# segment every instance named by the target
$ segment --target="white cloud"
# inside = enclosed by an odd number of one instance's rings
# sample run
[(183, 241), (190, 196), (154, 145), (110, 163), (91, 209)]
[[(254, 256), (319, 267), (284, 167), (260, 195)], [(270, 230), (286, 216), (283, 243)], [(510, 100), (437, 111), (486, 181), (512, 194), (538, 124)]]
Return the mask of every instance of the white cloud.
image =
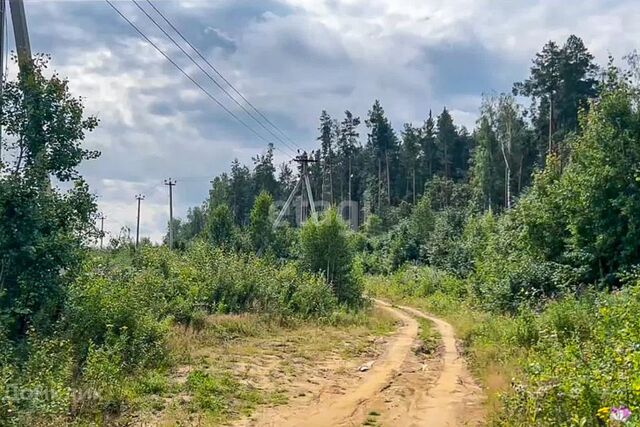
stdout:
[[(431, 108), (435, 115), (446, 104), (457, 123), (473, 128), (482, 93), (509, 90), (512, 82), (526, 77), (531, 58), (549, 38), (562, 42), (571, 32), (581, 36), (602, 64), (609, 52), (619, 57), (635, 48), (640, 38), (640, 3), (634, 0), (535, 1), (483, 0), (329, 0), (191, 1), (157, 3), (228, 79), (302, 147), (314, 147), (318, 116), (322, 108), (339, 117), (346, 108), (363, 117), (375, 98), (379, 98), (398, 132), (405, 121), (422, 122)], [(100, 206), (108, 217), (109, 231), (117, 232), (122, 224), (135, 224), (135, 193), (148, 192), (143, 211), (142, 232), (158, 240), (167, 222), (166, 190), (161, 181), (170, 175), (179, 179), (176, 189), (176, 215), (207, 197), (208, 179), (226, 169), (234, 156), (247, 163), (266, 144), (236, 123), (169, 64), (101, 2), (34, 2), (26, 3), (34, 51), (45, 50), (53, 55), (53, 68), (69, 78), (72, 92), (85, 98), (88, 112), (100, 116), (101, 127), (87, 138), (89, 146), (103, 150), (103, 157), (82, 167), (92, 187), (101, 195)], [(115, 3), (172, 55), (177, 52), (129, 2)], [(178, 63), (247, 122), (262, 131), (182, 57)], [(286, 160), (288, 151), (278, 143), (277, 161)]]

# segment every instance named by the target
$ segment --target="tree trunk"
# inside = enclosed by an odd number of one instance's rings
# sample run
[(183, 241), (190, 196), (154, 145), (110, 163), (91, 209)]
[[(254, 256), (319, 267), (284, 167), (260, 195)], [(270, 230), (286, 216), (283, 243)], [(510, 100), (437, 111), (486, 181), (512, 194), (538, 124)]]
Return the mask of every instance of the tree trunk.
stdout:
[(505, 149), (505, 141), (501, 141), (501, 148), (505, 164), (505, 207), (510, 210), (511, 207), (510, 182), (511, 177), (510, 172), (510, 166), (507, 151), (510, 151), (511, 143), (511, 122), (507, 126), (508, 150)]
[(351, 157), (349, 157), (348, 160), (348, 175), (349, 173), (348, 180), (348, 193), (349, 201), (353, 200), (352, 199), (352, 170)]
[(443, 147), (443, 151), (444, 171), (444, 175), (445, 179), (449, 179), (449, 172), (448, 151), (448, 145), (446, 141), (444, 141)]
[(524, 154), (521, 154), (520, 159), (519, 165), (518, 180), (518, 194), (520, 194), (522, 190), (522, 178), (523, 168)]
[(413, 203), (415, 206), (416, 202), (416, 174), (415, 165), (414, 165), (412, 173), (413, 177), (412, 182)]
[(552, 141), (553, 125), (553, 104), (552, 95), (550, 95), (549, 100), (549, 121), (548, 148), (548, 154), (551, 154), (553, 147)]
[(389, 163), (388, 152), (385, 152), (386, 166), (386, 170), (387, 190), (387, 201), (389, 206), (391, 205), (391, 201), (390, 182), (389, 167)]
[(382, 159), (378, 158), (378, 189), (377, 200), (377, 211), (378, 215), (380, 213), (381, 203), (381, 190), (382, 186), (381, 177), (381, 160)]
[(323, 166), (322, 178), (321, 189), (321, 199), (323, 206), (324, 204), (326, 187), (326, 183), (325, 181), (327, 169), (326, 165), (326, 161), (325, 164)]
[(330, 199), (332, 206), (334, 203), (333, 184), (332, 173), (332, 166), (330, 162), (329, 167), (329, 172), (330, 190)]

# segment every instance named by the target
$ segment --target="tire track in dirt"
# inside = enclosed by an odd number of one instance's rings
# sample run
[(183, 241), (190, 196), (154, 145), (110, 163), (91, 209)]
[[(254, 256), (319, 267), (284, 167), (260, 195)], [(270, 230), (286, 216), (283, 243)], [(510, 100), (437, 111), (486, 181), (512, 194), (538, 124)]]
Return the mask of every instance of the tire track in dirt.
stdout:
[[(318, 427), (341, 426), (362, 426), (370, 413), (378, 416), (372, 425), (448, 427), (467, 425), (477, 425), (481, 423), (481, 392), (467, 371), (464, 360), (458, 355), (453, 327), (440, 319), (432, 317), (410, 307), (393, 307), (388, 303), (376, 300), (376, 305), (394, 315), (402, 324), (394, 334), (388, 339), (385, 350), (373, 363), (370, 369), (358, 383), (345, 389), (341, 394), (320, 392), (314, 402), (307, 406), (287, 405), (272, 408), (254, 419), (249, 425), (255, 426)], [(425, 371), (414, 368), (418, 363), (413, 349), (417, 339), (419, 325), (414, 317), (421, 317), (430, 320), (441, 335), (443, 351), (438, 364), (439, 370)]]
[(442, 364), (437, 381), (428, 391), (414, 406), (408, 414), (408, 422), (401, 424), (409, 426), (422, 426), (445, 427), (477, 425), (483, 425), (483, 395), (482, 391), (470, 374), (463, 357), (459, 354), (454, 329), (450, 324), (439, 318), (431, 316), (411, 307), (398, 306), (404, 311), (414, 316), (429, 320), (434, 326), (440, 335), (443, 348), (442, 355)]

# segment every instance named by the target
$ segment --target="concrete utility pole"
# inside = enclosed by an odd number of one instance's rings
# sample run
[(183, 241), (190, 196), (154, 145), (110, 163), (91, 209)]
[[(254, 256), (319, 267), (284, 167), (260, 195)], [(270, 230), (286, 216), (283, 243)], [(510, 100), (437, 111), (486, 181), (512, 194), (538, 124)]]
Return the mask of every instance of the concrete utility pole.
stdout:
[(141, 201), (145, 199), (145, 195), (139, 194), (135, 196), (135, 197), (137, 201), (137, 218), (136, 235), (135, 248), (137, 249), (139, 244), (139, 240), (140, 220), (140, 213)]
[[(31, 49), (23, 0), (9, 0), (10, 9), (12, 20), (20, 70), (24, 71), (25, 67), (31, 60)], [(6, 23), (8, 22), (6, 18), (7, 10), (5, 0), (0, 0), (0, 82), (4, 82), (4, 68), (7, 64), (4, 64), (5, 32)], [(0, 162), (2, 158), (1, 131), (0, 131)], [(2, 94), (2, 90), (0, 87), (0, 97)], [(0, 114), (3, 112), (0, 108)]]
[(103, 249), (104, 228), (104, 221), (106, 218), (102, 212), (98, 218), (101, 222), (100, 241), (100, 249)]
[(309, 159), (305, 152), (301, 155), (299, 155), (292, 160), (303, 165), (300, 176), (284, 205), (281, 209), (280, 212), (273, 225), (274, 230), (278, 227), (284, 218), (299, 188), (300, 187), (304, 195), (304, 189), (306, 188), (308, 200), (309, 200), (313, 220), (317, 220), (317, 214), (309, 177), (307, 168), (306, 167), (308, 163), (318, 162), (313, 159)]
[(169, 178), (168, 180), (164, 180), (164, 185), (167, 185), (169, 188), (169, 249), (172, 250), (173, 248), (174, 235), (173, 226), (173, 217), (172, 188), (176, 185), (176, 181)]
[(19, 66), (22, 72), (24, 65), (28, 64), (32, 57), (29, 37), (23, 0), (9, 0), (16, 44), (16, 49), (18, 57)]

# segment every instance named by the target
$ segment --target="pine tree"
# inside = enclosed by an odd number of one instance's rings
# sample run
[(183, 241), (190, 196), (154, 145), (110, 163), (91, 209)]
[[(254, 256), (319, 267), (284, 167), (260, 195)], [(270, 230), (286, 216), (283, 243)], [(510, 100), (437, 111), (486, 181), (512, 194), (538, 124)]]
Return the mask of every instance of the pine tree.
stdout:
[(247, 166), (241, 165), (237, 158), (232, 162), (230, 179), (231, 201), (231, 208), (233, 216), (237, 224), (242, 225), (246, 224), (251, 204), (253, 193), (252, 179), (251, 174)]
[(451, 155), (452, 159), (452, 177), (459, 182), (467, 179), (468, 174), (471, 149), (472, 151), (473, 140), (466, 128), (463, 126), (456, 131), (456, 137), (455, 137)]
[(562, 48), (552, 41), (548, 42), (536, 56), (533, 61), (529, 78), (523, 82), (514, 83), (513, 94), (531, 97), (532, 101), (531, 111), (539, 145), (541, 160), (548, 153), (557, 149), (555, 142), (561, 140), (567, 133), (577, 130), (578, 109), (588, 107), (588, 100), (597, 95), (597, 85), (596, 74), (598, 69), (593, 61), (593, 57), (586, 48), (582, 40), (574, 35), (570, 35)]
[(382, 207), (383, 193), (385, 196), (387, 206), (391, 205), (392, 196), (391, 175), (391, 165), (395, 165), (395, 161), (398, 153), (397, 138), (389, 122), (379, 101), (376, 100), (368, 114), (368, 118), (365, 123), (369, 129), (367, 148), (369, 152), (370, 160), (370, 170), (377, 167), (377, 188), (372, 188), (372, 192), (377, 200), (377, 211), (379, 212)]
[(335, 201), (334, 196), (333, 169), (335, 160), (334, 151), (335, 124), (330, 115), (324, 110), (323, 110), (320, 117), (320, 125), (318, 129), (320, 133), (319, 137), (316, 139), (320, 141), (321, 150), (322, 170), (322, 186), (321, 199), (325, 201), (325, 195), (332, 205)]
[(347, 197), (349, 201), (353, 200), (353, 167), (354, 159), (357, 153), (358, 148), (358, 139), (359, 135), (357, 128), (360, 123), (360, 117), (354, 117), (350, 110), (345, 110), (345, 119), (340, 124), (340, 129), (338, 143), (338, 152), (342, 161), (340, 162), (342, 169), (341, 178), (341, 182), (347, 181)]
[(265, 191), (271, 195), (277, 194), (277, 183), (275, 176), (276, 169), (273, 163), (273, 156), (274, 147), (272, 143), (269, 143), (266, 151), (264, 154), (260, 154), (252, 158), (254, 164), (253, 181), (255, 185), (254, 194), (258, 194), (262, 191)]
[(263, 191), (256, 198), (250, 214), (249, 232), (255, 252), (256, 251), (260, 253), (268, 249), (273, 240), (273, 231), (272, 222), (270, 216), (270, 210), (273, 203), (272, 197), (268, 193)]
[(208, 207), (214, 208), (223, 204), (228, 205), (232, 205), (232, 197), (231, 180), (226, 172), (224, 172), (218, 176), (211, 182), (212, 186), (209, 192)]
[[(404, 198), (411, 200), (414, 205), (417, 197), (416, 190), (416, 175), (418, 166), (420, 162), (421, 138), (420, 130), (408, 123), (404, 125), (404, 130), (402, 134), (402, 154), (401, 158), (403, 169), (406, 174), (406, 197)], [(409, 193), (409, 186), (411, 190)]]
[(423, 188), (426, 181), (431, 179), (438, 168), (436, 153), (436, 134), (435, 123), (430, 109), (428, 117), (425, 122), (422, 131), (421, 146), (421, 151), (422, 165), (425, 175), (420, 187)]
[(452, 178), (452, 151), (457, 137), (457, 133), (451, 116), (445, 107), (437, 119), (437, 137), (436, 141), (437, 147), (436, 155), (438, 160), (439, 166), (441, 167), (439, 175), (447, 179)]

